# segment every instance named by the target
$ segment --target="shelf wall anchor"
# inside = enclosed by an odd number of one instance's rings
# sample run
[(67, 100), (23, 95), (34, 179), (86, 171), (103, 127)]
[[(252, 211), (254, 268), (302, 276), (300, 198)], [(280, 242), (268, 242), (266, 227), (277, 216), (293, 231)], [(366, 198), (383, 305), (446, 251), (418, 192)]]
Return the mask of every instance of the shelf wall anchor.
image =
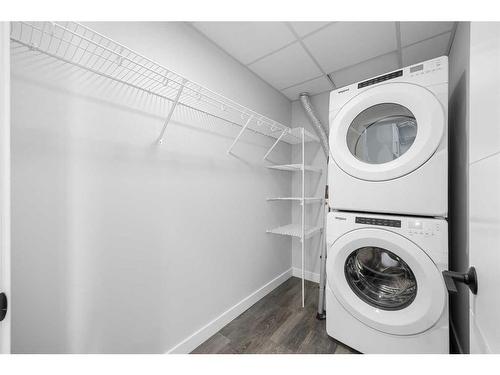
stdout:
[(171, 119), (175, 109), (178, 104), (187, 80), (183, 79), (178, 90), (175, 98), (170, 109), (165, 121), (161, 132), (158, 138), (157, 143), (159, 144), (163, 144), (163, 138), (167, 127)]

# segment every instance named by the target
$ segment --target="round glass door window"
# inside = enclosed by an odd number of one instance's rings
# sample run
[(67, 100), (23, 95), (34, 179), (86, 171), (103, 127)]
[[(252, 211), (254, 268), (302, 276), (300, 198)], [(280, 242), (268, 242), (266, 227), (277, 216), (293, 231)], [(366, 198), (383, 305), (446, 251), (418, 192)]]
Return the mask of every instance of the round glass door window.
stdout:
[(416, 297), (417, 291), (417, 283), (414, 274), (406, 263), (399, 257), (393, 253), (385, 249), (377, 247), (363, 247), (351, 253), (346, 261), (344, 269), (346, 278), (349, 285), (356, 295), (365, 302), (375, 307), (385, 310), (400, 310), (410, 305)]
[(380, 164), (388, 162), (398, 158), (406, 152), (412, 146), (417, 134), (417, 122), (412, 112), (405, 107), (395, 103), (383, 103), (367, 108), (355, 117), (348, 129), (346, 139), (349, 150), (358, 160), (372, 164)]

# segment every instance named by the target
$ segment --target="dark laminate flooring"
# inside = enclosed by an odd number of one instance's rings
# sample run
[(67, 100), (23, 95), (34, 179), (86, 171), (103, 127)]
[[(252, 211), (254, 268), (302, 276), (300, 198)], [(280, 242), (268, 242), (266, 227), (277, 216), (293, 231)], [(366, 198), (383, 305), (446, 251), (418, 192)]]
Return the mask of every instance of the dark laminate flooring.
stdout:
[(305, 287), (306, 293), (305, 308), (301, 308), (301, 282), (299, 278), (292, 277), (255, 304), (198, 347), (191, 353), (200, 354), (220, 354), (269, 353), (274, 354), (313, 353), (346, 354), (353, 353), (350, 349), (337, 342), (326, 334), (325, 320), (321, 321), (316, 319), (316, 315), (318, 295), (318, 284), (306, 281)]

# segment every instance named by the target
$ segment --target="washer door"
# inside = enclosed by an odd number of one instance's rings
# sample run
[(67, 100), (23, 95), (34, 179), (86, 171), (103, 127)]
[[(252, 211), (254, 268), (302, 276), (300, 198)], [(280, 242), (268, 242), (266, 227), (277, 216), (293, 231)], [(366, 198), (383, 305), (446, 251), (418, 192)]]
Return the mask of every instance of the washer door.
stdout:
[(433, 262), (422, 249), (408, 239), (387, 230), (366, 228), (352, 231), (339, 238), (329, 249), (327, 263), (328, 284), (335, 296), (345, 309), (361, 322), (382, 332), (398, 335), (411, 335), (426, 331), (438, 321), (442, 314), (446, 304), (446, 295), (444, 283), (441, 274)]
[(331, 122), (330, 143), (333, 158), (339, 167), (351, 176), (364, 180), (379, 181), (395, 179), (410, 173), (425, 163), (437, 149), (443, 137), (446, 117), (440, 102), (430, 91), (420, 86), (407, 83), (391, 83), (377, 86), (364, 91), (346, 103)]

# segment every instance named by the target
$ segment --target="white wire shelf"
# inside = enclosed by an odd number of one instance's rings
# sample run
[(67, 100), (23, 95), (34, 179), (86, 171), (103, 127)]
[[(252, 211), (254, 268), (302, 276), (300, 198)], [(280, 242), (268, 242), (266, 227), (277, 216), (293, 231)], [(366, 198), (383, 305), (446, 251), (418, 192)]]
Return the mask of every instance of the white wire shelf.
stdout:
[[(173, 103), (158, 140), (160, 144), (176, 104), (215, 117), (243, 128), (228, 152), (230, 151), (245, 129), (276, 139), (281, 137), (284, 142), (291, 143), (301, 142), (301, 134), (290, 128), (207, 88), (181, 75), (84, 25), (74, 22), (29, 22), (17, 21), (11, 23), (10, 39), (16, 51), (43, 54), (152, 95)], [(310, 133), (309, 138), (314, 139), (314, 135)]]
[[(267, 198), (267, 201), (292, 201), (302, 202), (302, 198), (300, 197), (270, 197), (272, 198)], [(320, 197), (305, 197), (304, 200), (305, 204), (320, 203), (324, 200)]]
[[(289, 171), (301, 171), (303, 166), (302, 164), (287, 164), (283, 165), (268, 165), (267, 168), (271, 169)], [(309, 165), (304, 165), (304, 170), (307, 171), (322, 173), (322, 168)]]
[[(289, 135), (285, 135), (284, 138), (285, 141), (292, 144), (296, 144), (301, 143), (302, 139), (302, 130), (301, 126), (296, 128), (291, 128), (290, 133)], [(319, 138), (317, 136), (310, 132), (305, 129), (304, 130), (304, 142), (319, 142)]]
[[(272, 229), (268, 230), (265, 232), (274, 234), (294, 237), (301, 238), (301, 234), (302, 228), (301, 224), (290, 224), (282, 226)], [(321, 232), (323, 227), (315, 227), (305, 226), (305, 240)]]

